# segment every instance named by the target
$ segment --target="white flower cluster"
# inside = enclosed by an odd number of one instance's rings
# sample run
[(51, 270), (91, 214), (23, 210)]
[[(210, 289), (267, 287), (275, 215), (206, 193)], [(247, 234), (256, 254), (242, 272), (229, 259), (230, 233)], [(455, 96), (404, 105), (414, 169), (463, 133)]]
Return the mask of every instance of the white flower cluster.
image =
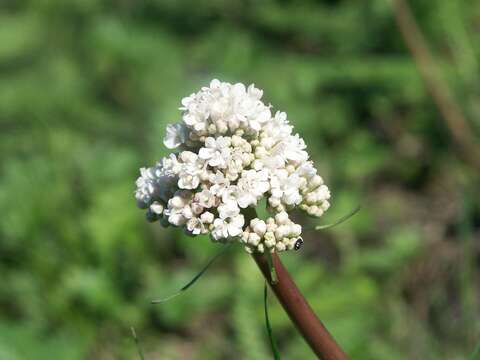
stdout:
[[(281, 251), (297, 248), (301, 242), (301, 226), (292, 222), (286, 212), (298, 207), (313, 216), (320, 216), (329, 208), (330, 193), (309, 158), (304, 141), (298, 134), (294, 134), (284, 112), (271, 113), (271, 107), (264, 104), (261, 100), (263, 92), (251, 85), (247, 89), (242, 83), (232, 84), (213, 79), (210, 85), (182, 100), (182, 122), (168, 125), (164, 143), (169, 149), (178, 149), (153, 167), (140, 169), (141, 175), (137, 181), (136, 197), (138, 206), (147, 209), (147, 218), (152, 221), (158, 219), (165, 225), (181, 226), (191, 235), (209, 234), (214, 241), (230, 241), (236, 238), (243, 243), (248, 252)], [(268, 201), (267, 209), (273, 216), (265, 221), (246, 217), (249, 207), (255, 207), (264, 196)]]

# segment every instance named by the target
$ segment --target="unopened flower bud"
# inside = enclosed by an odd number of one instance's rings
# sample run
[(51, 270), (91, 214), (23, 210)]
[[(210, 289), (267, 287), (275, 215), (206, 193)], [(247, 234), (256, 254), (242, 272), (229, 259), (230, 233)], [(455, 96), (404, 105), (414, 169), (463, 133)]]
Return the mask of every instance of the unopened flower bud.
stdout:
[(263, 220), (258, 220), (253, 226), (253, 231), (259, 235), (259, 236), (263, 236), (265, 233), (267, 229), (267, 225), (266, 224)]
[(207, 211), (200, 215), (200, 218), (203, 223), (207, 223), (208, 224), (212, 223), (214, 219), (214, 215), (210, 212)]
[(261, 238), (257, 233), (253, 232), (249, 234), (248, 239), (248, 243), (254, 246), (257, 246), (259, 243), (261, 239)]
[(310, 181), (310, 186), (313, 188), (315, 188), (323, 184), (323, 180), (320, 175), (315, 175)]
[(301, 225), (297, 224), (293, 224), (291, 228), (292, 228), (291, 233), (292, 231), (293, 236), (300, 236), (301, 232), (302, 232), (302, 228)]
[(255, 156), (258, 158), (262, 158), (269, 155), (265, 148), (261, 146), (258, 146), (255, 150)]
[(288, 235), (289, 231), (289, 227), (285, 225), (279, 225), (275, 231), (275, 237), (278, 239), (282, 239)]
[(281, 212), (275, 215), (275, 220), (277, 224), (281, 225), (286, 224), (289, 219), (288, 214), (284, 211)]
[(154, 213), (158, 215), (161, 215), (163, 213), (164, 207), (160, 202), (154, 201), (150, 206), (150, 210)]
[(281, 203), (279, 198), (276, 198), (272, 196), (268, 200), (270, 206), (274, 208), (278, 207)]
[(185, 204), (183, 199), (179, 196), (174, 196), (174, 197), (170, 199), (170, 200), (172, 207), (177, 208), (182, 208)]

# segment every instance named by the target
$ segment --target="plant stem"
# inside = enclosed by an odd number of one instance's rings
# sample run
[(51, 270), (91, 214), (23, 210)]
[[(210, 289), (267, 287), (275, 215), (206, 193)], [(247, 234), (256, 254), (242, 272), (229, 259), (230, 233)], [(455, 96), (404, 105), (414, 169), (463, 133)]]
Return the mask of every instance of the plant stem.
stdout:
[(315, 314), (307, 302), (283, 265), (280, 259), (276, 253), (272, 254), (273, 265), (276, 271), (278, 281), (272, 284), (271, 273), (267, 259), (264, 254), (254, 253), (253, 257), (273, 291), (292, 321), (295, 325), (314, 352), (320, 359), (327, 360), (348, 360), (347, 356)]
[(426, 87), (443, 118), (448, 129), (457, 145), (460, 154), (468, 162), (477, 169), (480, 169), (480, 161), (478, 155), (480, 151), (480, 147), (470, 126), (462, 111), (460, 106), (453, 95), (446, 81), (443, 79), (425, 38), (411, 10), (407, 0), (394, 0), (393, 3), (394, 14), (398, 27), (413, 58)]

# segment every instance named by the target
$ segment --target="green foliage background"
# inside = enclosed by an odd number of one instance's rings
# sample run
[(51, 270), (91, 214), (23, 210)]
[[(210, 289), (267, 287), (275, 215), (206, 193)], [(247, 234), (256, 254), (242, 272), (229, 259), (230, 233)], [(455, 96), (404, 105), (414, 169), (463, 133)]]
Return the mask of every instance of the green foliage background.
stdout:
[[(252, 260), (239, 248), (232, 249), (187, 294), (166, 304), (151, 306), (150, 299), (168, 295), (186, 283), (219, 248), (204, 238), (187, 238), (177, 231), (146, 223), (132, 196), (139, 166), (150, 165), (165, 153), (162, 143), (165, 124), (179, 120), (179, 100), (215, 78), (256, 84), (265, 90), (265, 99), (286, 113), (304, 137), (314, 160), (333, 193), (333, 207), (320, 222), (327, 223), (362, 203), (362, 211), (347, 224), (321, 233), (308, 231), (302, 252), (282, 256), (317, 313), (353, 359), (465, 359), (480, 339), (479, 282), (480, 189), (478, 171), (458, 159), (449, 133), (426, 91), (394, 22), (390, 1), (314, 0), (203, 1), (133, 0), (2, 0), (0, 8), (0, 359), (134, 359), (136, 354), (129, 328), (135, 326), (148, 359), (270, 359), (271, 355), (263, 323), (262, 279)], [(410, 3), (444, 73), (478, 138), (480, 107), (479, 57), (480, 53), (480, 6), (475, 0), (423, 0)], [(284, 359), (311, 359), (315, 358), (275, 300), (271, 298), (271, 319)], [(303, 217), (304, 225), (319, 223)]]

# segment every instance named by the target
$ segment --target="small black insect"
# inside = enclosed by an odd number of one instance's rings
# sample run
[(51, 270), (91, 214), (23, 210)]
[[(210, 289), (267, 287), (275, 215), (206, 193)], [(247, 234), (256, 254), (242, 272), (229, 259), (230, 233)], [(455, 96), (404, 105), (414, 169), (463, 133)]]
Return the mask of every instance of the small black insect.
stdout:
[(294, 249), (297, 251), (301, 248), (304, 242), (302, 237), (299, 237), (296, 241), (294, 245)]

